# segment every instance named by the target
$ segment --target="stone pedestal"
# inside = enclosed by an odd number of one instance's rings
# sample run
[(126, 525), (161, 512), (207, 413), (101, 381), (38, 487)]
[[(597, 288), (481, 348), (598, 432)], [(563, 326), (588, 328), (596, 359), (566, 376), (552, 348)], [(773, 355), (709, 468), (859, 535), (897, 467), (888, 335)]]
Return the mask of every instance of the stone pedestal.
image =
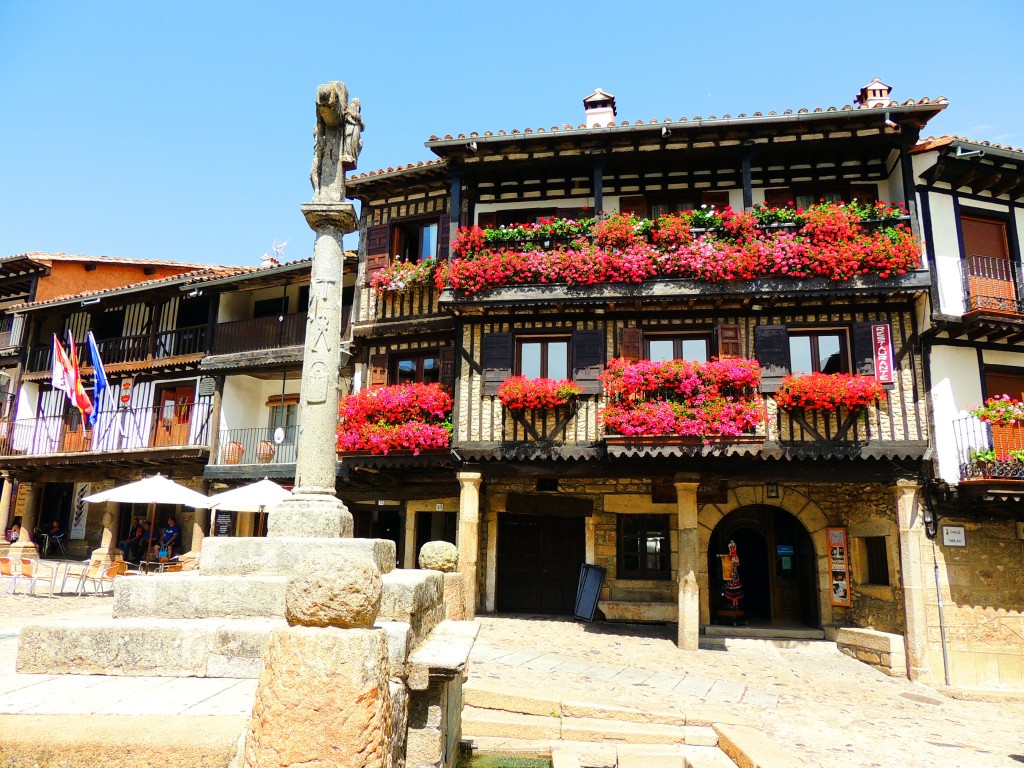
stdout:
[(91, 562), (115, 562), (123, 560), (123, 552), (115, 546), (117, 542), (115, 531), (117, 520), (116, 504), (108, 501), (105, 505), (102, 521), (103, 528), (100, 545), (90, 555)]
[(459, 560), (459, 568), (464, 580), (464, 596), (466, 619), (471, 620), (475, 618), (477, 598), (477, 567), (479, 544), (479, 513), (480, 501), (479, 490), (482, 479), (481, 474), (476, 472), (459, 472), (457, 476), (460, 484), (460, 497), (457, 541)]
[(31, 533), (37, 522), (38, 508), (41, 501), (40, 489), (38, 483), (22, 484), (19, 493), (24, 494), (24, 500), (18, 541), (11, 545), (8, 551), (8, 556), (14, 558), (39, 559), (39, 551), (32, 539)]
[(197, 508), (194, 512), (192, 531), (191, 546), (189, 551), (183, 555), (183, 559), (198, 559), (200, 555), (203, 541), (208, 534), (211, 514), (209, 509)]
[(700, 619), (700, 600), (697, 575), (699, 555), (697, 494), (698, 480), (696, 476), (679, 474), (674, 480), (677, 491), (678, 522), (678, 648), (685, 650), (697, 650), (699, 645)]
[(357, 224), (352, 203), (324, 202), (304, 205), (302, 211), (316, 235), (311, 271), (310, 295), (302, 372), (295, 488), (294, 495), (269, 512), (268, 537), (352, 537), (353, 521), (350, 512), (336, 496), (336, 433), (338, 413), (338, 384), (341, 359), (343, 235), (356, 229)]
[(2, 473), (2, 477), (3, 487), (0, 493), (0, 535), (6, 532), (10, 524), (10, 514), (12, 502), (12, 492), (13, 480), (8, 473)]
[(925, 540), (924, 521), (924, 509), (921, 497), (921, 484), (913, 480), (897, 480), (895, 491), (899, 537), (901, 570), (906, 628), (905, 635), (907, 666), (910, 680), (926, 678), (929, 672), (925, 581), (922, 560), (922, 548)]

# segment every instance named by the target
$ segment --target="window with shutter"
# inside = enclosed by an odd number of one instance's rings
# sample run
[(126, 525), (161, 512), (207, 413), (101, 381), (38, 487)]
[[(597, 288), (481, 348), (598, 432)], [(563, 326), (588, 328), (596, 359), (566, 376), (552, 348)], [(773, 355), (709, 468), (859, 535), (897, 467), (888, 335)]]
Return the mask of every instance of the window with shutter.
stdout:
[(741, 327), (737, 324), (719, 324), (716, 329), (717, 337), (717, 354), (720, 359), (739, 358), (743, 356), (742, 349)]
[(390, 227), (386, 224), (368, 228), (367, 237), (366, 278), (368, 279), (376, 272), (387, 267), (389, 263)]
[(646, 198), (641, 194), (636, 196), (624, 196), (620, 197), (619, 206), (619, 212), (623, 214), (631, 214), (640, 218), (646, 218), (649, 214), (648, 204)]
[(440, 260), (448, 260), (450, 249), (451, 216), (448, 214), (442, 214), (439, 220), (438, 227), (438, 242), (436, 258)]
[(387, 385), (387, 368), (388, 358), (386, 354), (371, 355), (369, 379), (369, 384), (370, 388), (379, 387)]
[(875, 375), (874, 349), (872, 339), (872, 326), (876, 324), (869, 321), (854, 323), (852, 331), (854, 373), (871, 377)]
[(482, 362), (484, 381), (484, 395), (495, 395), (501, 383), (512, 375), (513, 359), (513, 339), (510, 333), (490, 333), (483, 336)]
[(642, 359), (643, 352), (644, 348), (643, 343), (643, 333), (641, 329), (637, 328), (624, 328), (620, 330), (619, 347), (619, 356), (628, 361), (638, 361)]
[(855, 199), (860, 203), (873, 204), (879, 201), (878, 184), (850, 184), (850, 194), (851, 200)]
[(960, 223), (962, 232), (967, 283), (967, 311), (982, 309), (1015, 310), (1017, 295), (1014, 277), (1014, 267), (1010, 259), (1004, 222), (996, 219), (987, 219), (970, 216), (961, 216)]
[(761, 388), (762, 392), (770, 394), (777, 390), (782, 378), (790, 374), (790, 351), (787, 331), (785, 325), (761, 325), (754, 328), (754, 344), (755, 356), (762, 368), (762, 381)]
[(440, 354), (441, 369), (440, 372), (440, 383), (449, 390), (454, 390), (455, 382), (455, 351), (453, 347), (446, 347), (441, 349)]
[(790, 206), (793, 202), (794, 198), (792, 190), (787, 187), (782, 188), (765, 189), (765, 202), (768, 207), (779, 207), (781, 208)]
[(729, 206), (730, 203), (728, 191), (708, 191), (701, 194), (701, 205), (721, 210)]
[(482, 212), (477, 215), (477, 225), (482, 228), (492, 228), (497, 227), (497, 213), (492, 211), (493, 212)]
[(604, 332), (600, 330), (578, 330), (573, 333), (573, 363), (572, 378), (580, 387), (582, 394), (601, 394), (601, 385), (599, 378), (604, 366)]
[(800, 330), (789, 330), (789, 352), (790, 368), (793, 374), (803, 374), (817, 372), (829, 374), (849, 372), (849, 357), (847, 349), (847, 335), (845, 331), (830, 330), (826, 331)]

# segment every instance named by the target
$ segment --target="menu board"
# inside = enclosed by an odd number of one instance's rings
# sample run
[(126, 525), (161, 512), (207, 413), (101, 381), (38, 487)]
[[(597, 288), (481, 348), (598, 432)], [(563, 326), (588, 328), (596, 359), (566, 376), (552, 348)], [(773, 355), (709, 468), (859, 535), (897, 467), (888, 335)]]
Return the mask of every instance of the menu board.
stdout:
[(831, 583), (830, 596), (832, 606), (850, 606), (849, 552), (847, 530), (846, 528), (827, 528), (826, 531), (829, 548), (830, 575)]
[(224, 510), (216, 510), (214, 518), (214, 534), (216, 537), (227, 536), (233, 536), (235, 533), (235, 513)]

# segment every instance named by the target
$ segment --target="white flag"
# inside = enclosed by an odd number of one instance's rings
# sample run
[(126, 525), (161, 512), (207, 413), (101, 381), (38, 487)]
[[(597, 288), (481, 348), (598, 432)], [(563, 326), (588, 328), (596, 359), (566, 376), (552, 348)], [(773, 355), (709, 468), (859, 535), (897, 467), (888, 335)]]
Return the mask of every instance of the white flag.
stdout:
[(66, 354), (55, 333), (53, 339), (52, 362), (52, 372), (51, 383), (53, 388), (64, 392), (71, 399), (71, 386), (69, 366)]

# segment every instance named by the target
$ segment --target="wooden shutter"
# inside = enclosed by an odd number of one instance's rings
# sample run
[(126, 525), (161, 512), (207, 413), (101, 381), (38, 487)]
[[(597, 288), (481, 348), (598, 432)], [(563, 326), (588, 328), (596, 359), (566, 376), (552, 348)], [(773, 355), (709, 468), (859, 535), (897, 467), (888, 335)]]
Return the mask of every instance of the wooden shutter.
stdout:
[(390, 226), (385, 224), (369, 228), (367, 235), (367, 250), (365, 275), (367, 280), (376, 272), (387, 267), (389, 262)]
[(637, 196), (624, 196), (620, 197), (619, 206), (620, 213), (627, 214), (632, 214), (639, 218), (648, 218), (649, 212), (647, 201), (643, 195)]
[(850, 199), (855, 199), (860, 203), (873, 204), (878, 201), (878, 188), (877, 184), (850, 184)]
[(447, 389), (454, 391), (455, 379), (455, 351), (453, 347), (445, 347), (440, 350), (440, 383)]
[(442, 214), (439, 219), (438, 230), (438, 251), (435, 257), (439, 260), (446, 260), (449, 258), (451, 217), (449, 214)]
[(717, 341), (717, 354), (719, 359), (738, 358), (742, 357), (742, 346), (741, 327), (737, 324), (719, 324), (716, 329)]
[(762, 368), (762, 378), (761, 391), (768, 394), (774, 393), (778, 388), (782, 378), (791, 373), (791, 368), (788, 335), (785, 325), (761, 325), (754, 328), (754, 344), (755, 356)]
[(387, 385), (388, 378), (387, 374), (388, 356), (384, 354), (372, 355), (370, 361), (369, 384), (371, 388), (379, 387)]
[(730, 205), (729, 194), (727, 191), (713, 191), (711, 192), (704, 192), (701, 196), (701, 204), (709, 207), (713, 207), (717, 210), (722, 210)]
[(482, 228), (496, 228), (498, 224), (498, 217), (496, 211), (479, 213), (477, 217), (477, 225)]
[(854, 372), (866, 376), (875, 376), (874, 353), (871, 328), (875, 323), (867, 321), (854, 323), (852, 331)]
[(599, 378), (604, 366), (604, 332), (600, 330), (579, 330), (573, 332), (572, 355), (572, 378), (580, 386), (582, 394), (601, 394), (601, 385)]
[(511, 333), (490, 333), (483, 336), (482, 362), (484, 379), (484, 395), (495, 395), (501, 383), (512, 375), (513, 361), (513, 338)]
[(774, 188), (765, 190), (765, 202), (768, 207), (787, 207), (794, 200), (793, 191), (789, 188)]
[(973, 256), (983, 256), (992, 258), (1005, 259), (1009, 258), (1006, 239), (1005, 224), (1001, 221), (967, 217), (961, 217), (961, 226), (963, 235), (965, 255), (969, 258)]
[(643, 331), (639, 328), (622, 328), (620, 332), (619, 345), (619, 356), (628, 361), (638, 361), (643, 359)]
[(1014, 307), (1017, 296), (1012, 266), (1008, 253), (1005, 224), (999, 220), (968, 217), (964, 216), (960, 220), (963, 241), (967, 279), (967, 310), (992, 309), (998, 310)]

